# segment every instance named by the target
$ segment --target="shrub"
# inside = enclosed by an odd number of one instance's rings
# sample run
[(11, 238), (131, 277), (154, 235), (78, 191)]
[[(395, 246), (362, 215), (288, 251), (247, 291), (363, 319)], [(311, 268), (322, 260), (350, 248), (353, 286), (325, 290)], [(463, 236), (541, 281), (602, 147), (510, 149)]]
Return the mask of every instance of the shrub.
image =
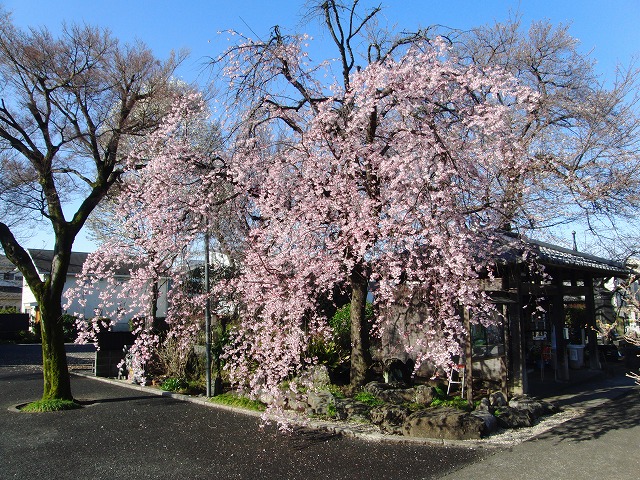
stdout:
[(189, 384), (185, 379), (181, 378), (170, 377), (164, 380), (160, 386), (161, 389), (165, 391), (175, 392), (184, 391), (189, 388)]
[[(350, 304), (347, 304), (337, 310), (335, 314), (329, 319), (328, 323), (332, 330), (330, 339), (318, 338), (312, 340), (309, 354), (318, 358), (318, 362), (330, 368), (335, 368), (349, 362), (351, 350), (351, 341), (350, 332), (351, 328), (350, 315)], [(372, 321), (373, 317), (373, 304), (367, 303), (365, 309), (365, 314), (368, 321)]]
[(75, 341), (78, 335), (77, 327), (76, 323), (76, 319), (73, 315), (65, 314), (62, 317), (63, 329), (64, 341), (68, 343), (76, 342)]
[(157, 363), (155, 366), (159, 374), (177, 378), (186, 378), (187, 374), (187, 367), (193, 355), (193, 343), (191, 342), (185, 345), (182, 341), (172, 336), (164, 339), (157, 349), (156, 354), (156, 359)]
[(38, 343), (41, 341), (40, 337), (35, 335), (35, 334), (28, 330), (21, 330), (17, 332), (17, 342), (23, 344)]
[(332, 384), (328, 384), (325, 388), (328, 392), (332, 394), (334, 398), (343, 399), (345, 398), (345, 394), (339, 386)]
[(456, 408), (460, 410), (467, 411), (471, 411), (472, 409), (466, 400), (458, 396), (450, 398), (436, 398), (431, 402), (430, 407), (451, 407)]

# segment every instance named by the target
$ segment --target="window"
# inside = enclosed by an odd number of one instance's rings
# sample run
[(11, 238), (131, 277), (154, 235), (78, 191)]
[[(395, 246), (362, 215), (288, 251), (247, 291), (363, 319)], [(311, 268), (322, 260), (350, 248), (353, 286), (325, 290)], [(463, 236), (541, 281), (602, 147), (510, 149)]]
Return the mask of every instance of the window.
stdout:
[(495, 325), (491, 325), (486, 327), (480, 324), (471, 324), (471, 330), (472, 352), (474, 357), (483, 357), (500, 355), (504, 353), (504, 344), (503, 327), (501, 324)]

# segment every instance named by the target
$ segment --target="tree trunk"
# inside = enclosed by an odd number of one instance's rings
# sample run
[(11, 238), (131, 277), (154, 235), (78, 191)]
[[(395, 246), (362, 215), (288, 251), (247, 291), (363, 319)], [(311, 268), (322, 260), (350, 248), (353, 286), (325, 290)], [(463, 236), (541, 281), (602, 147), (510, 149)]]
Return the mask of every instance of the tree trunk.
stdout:
[(350, 388), (354, 390), (362, 386), (368, 381), (372, 364), (372, 360), (370, 349), (369, 327), (365, 313), (366, 300), (368, 288), (368, 280), (363, 267), (359, 265), (354, 270), (351, 276), (351, 285), (352, 291), (350, 315), (351, 325), (351, 358), (350, 381)]
[(62, 311), (59, 299), (47, 299), (43, 298), (38, 300), (41, 318), (41, 330), (43, 365), (44, 388), (42, 400), (54, 399), (73, 400), (64, 342)]

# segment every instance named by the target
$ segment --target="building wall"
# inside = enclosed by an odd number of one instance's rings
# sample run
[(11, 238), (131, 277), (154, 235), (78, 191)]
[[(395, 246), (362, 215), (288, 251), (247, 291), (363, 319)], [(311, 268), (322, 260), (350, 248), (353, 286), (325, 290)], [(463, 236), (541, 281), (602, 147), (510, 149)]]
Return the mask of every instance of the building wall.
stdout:
[(15, 308), (18, 312), (21, 308), (21, 291), (14, 292), (10, 291), (2, 291), (0, 288), (0, 309), (10, 309)]
[(20, 311), (21, 303), (22, 275), (16, 268), (4, 255), (0, 255), (0, 309), (5, 309), (14, 308), (18, 311)]
[[(111, 318), (118, 307), (122, 308), (126, 308), (128, 301), (117, 298), (113, 300), (114, 306), (105, 310), (100, 308), (102, 301), (100, 297), (101, 292), (105, 290), (107, 283), (105, 280), (98, 282), (97, 287), (92, 293), (83, 298), (83, 306), (78, 300), (74, 300), (70, 306), (65, 310), (66, 314), (81, 315), (87, 318), (92, 318), (97, 315)], [(28, 286), (24, 281), (22, 293), (22, 312), (30, 314), (32, 321), (35, 321), (37, 300)], [(162, 317), (166, 316), (167, 310), (167, 301), (168, 281), (162, 281), (160, 287), (160, 294), (158, 302), (158, 316)], [(129, 331), (129, 322), (131, 315), (121, 318), (113, 329), (116, 331)], [(77, 285), (75, 276), (69, 275), (66, 280), (63, 295), (71, 288)], [(119, 279), (126, 280), (124, 276)], [(63, 297), (63, 304), (66, 302)]]

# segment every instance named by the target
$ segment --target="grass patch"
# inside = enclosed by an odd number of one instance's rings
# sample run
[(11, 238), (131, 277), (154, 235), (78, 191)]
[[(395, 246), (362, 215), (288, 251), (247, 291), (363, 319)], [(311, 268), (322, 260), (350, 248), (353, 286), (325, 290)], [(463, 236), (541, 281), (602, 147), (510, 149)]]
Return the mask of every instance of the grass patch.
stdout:
[(335, 397), (333, 398), (342, 399), (346, 398), (345, 394), (339, 386), (332, 384), (328, 384), (325, 389)]
[(213, 403), (247, 409), (257, 411), (263, 411), (267, 408), (263, 403), (231, 392), (227, 392), (208, 399)]
[(426, 409), (428, 407), (424, 404), (412, 402), (408, 403), (404, 403), (403, 406), (409, 410), (412, 413)]
[(33, 413), (39, 413), (69, 410), (81, 408), (80, 404), (72, 400), (50, 399), (48, 400), (41, 400), (27, 404), (20, 409), (22, 412)]
[(451, 398), (437, 398), (432, 401), (430, 405), (432, 407), (453, 407), (465, 411), (471, 411), (472, 409), (466, 400), (458, 396)]
[(361, 402), (371, 407), (379, 406), (384, 404), (385, 402), (374, 395), (366, 391), (362, 391), (354, 395), (353, 399), (357, 401)]

